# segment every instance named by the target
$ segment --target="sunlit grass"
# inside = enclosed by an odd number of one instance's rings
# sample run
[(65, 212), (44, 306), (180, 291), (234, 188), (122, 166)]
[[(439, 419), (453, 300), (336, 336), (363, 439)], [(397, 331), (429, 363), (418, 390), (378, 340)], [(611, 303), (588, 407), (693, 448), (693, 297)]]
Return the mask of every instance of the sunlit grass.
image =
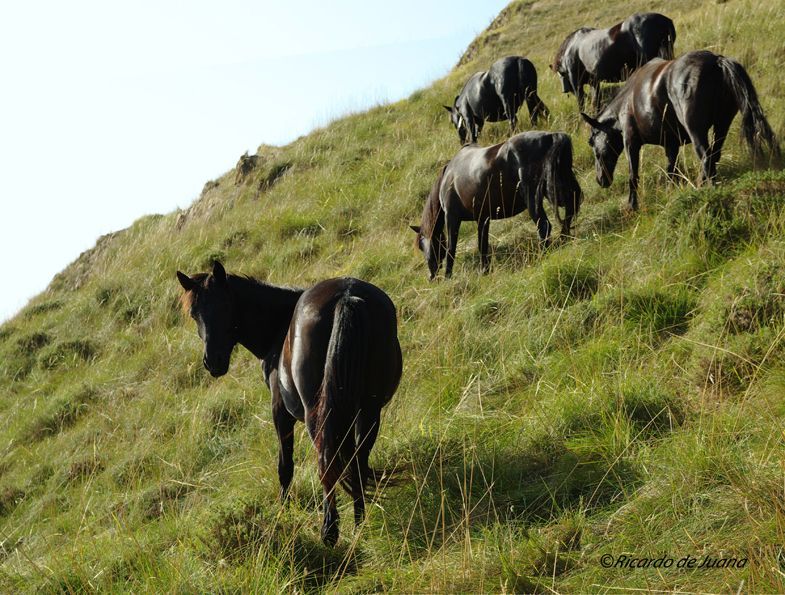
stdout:
[[(689, 146), (681, 151), (682, 187), (668, 183), (660, 147), (642, 151), (641, 214), (625, 213), (626, 165), (623, 158), (611, 189), (596, 187), (585, 127), (548, 66), (561, 39), (578, 25), (608, 25), (637, 10), (662, 10), (677, 22), (677, 53), (703, 46), (739, 59), (747, 66), (775, 132), (785, 135), (785, 90), (780, 78), (784, 7), (758, 0), (655, 2), (516, 1), (454, 72), (408, 99), (340, 119), (283, 148), (259, 147), (257, 167), (239, 181), (233, 171), (207, 183), (201, 197), (187, 211), (143, 218), (123, 232), (102, 239), (0, 331), (0, 583), (5, 591), (264, 592), (295, 591), (508, 592), (634, 589), (782, 592), (785, 503), (782, 466), (785, 375), (785, 174), (755, 170), (734, 126), (722, 158), (717, 188), (693, 188), (698, 166)], [(372, 464), (402, 471), (398, 482), (380, 486), (359, 529), (352, 526), (350, 499), (341, 493), (341, 539), (334, 550), (319, 543), (321, 493), (312, 445), (302, 427), (297, 427), (292, 502), (285, 508), (278, 503), (277, 444), (258, 361), (238, 349), (228, 376), (215, 381), (201, 367), (201, 345), (191, 322), (180, 314), (175, 270), (202, 271), (217, 257), (232, 271), (298, 287), (332, 276), (356, 275), (382, 286), (396, 302), (405, 363), (401, 387), (384, 414)], [(437, 170), (459, 147), (442, 107), (470, 74), (506, 54), (524, 54), (539, 68), (540, 95), (551, 110), (550, 127), (573, 135), (576, 174), (587, 196), (572, 238), (542, 252), (526, 215), (491, 224), (492, 270), (481, 276), (474, 224), (464, 224), (453, 279), (430, 283), (408, 224), (416, 223)], [(603, 555), (745, 556), (750, 562), (742, 569), (605, 569), (598, 562)], [(507, 124), (488, 124), (481, 139), (486, 145), (506, 138)]]

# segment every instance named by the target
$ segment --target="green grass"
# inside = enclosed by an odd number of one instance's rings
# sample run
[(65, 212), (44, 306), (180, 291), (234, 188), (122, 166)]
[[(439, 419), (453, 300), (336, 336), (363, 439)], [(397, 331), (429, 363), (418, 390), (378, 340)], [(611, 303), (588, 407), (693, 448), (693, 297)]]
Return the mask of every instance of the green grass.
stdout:
[[(470, 49), (452, 73), (403, 101), (347, 116), (284, 147), (259, 147), (257, 167), (236, 184), (234, 171), (207, 183), (200, 197), (185, 211), (143, 218), (122, 232), (103, 237), (0, 331), (0, 585), (4, 591), (204, 591), (477, 592), (655, 590), (780, 592), (784, 591), (785, 479), (781, 462), (785, 456), (785, 172), (756, 170), (738, 139), (738, 120), (730, 132), (715, 188), (669, 185), (661, 148), (643, 150), (640, 214), (624, 213), (627, 175), (624, 159), (610, 190), (597, 188), (584, 124), (547, 65), (565, 35), (581, 24), (610, 24), (637, 10), (660, 10), (672, 16), (678, 29), (677, 53), (703, 46), (740, 59), (749, 70), (775, 132), (785, 137), (785, 88), (780, 78), (784, 7), (764, 2), (514, 1)], [(179, 310), (175, 270), (204, 271), (216, 257), (233, 271), (296, 287), (341, 274), (358, 276), (380, 285), (397, 303), (405, 365), (400, 389), (384, 413), (372, 464), (403, 469), (403, 482), (384, 487), (371, 504), (365, 524), (354, 530), (349, 499), (341, 494), (342, 537), (334, 550), (319, 542), (321, 492), (313, 448), (301, 425), (297, 428), (291, 505), (278, 504), (277, 444), (259, 364), (247, 352), (235, 351), (229, 375), (214, 381), (201, 366), (201, 345), (192, 323)], [(430, 283), (411, 231), (438, 169), (459, 147), (442, 108), (469, 75), (507, 54), (525, 54), (538, 66), (541, 96), (552, 112), (548, 127), (573, 135), (576, 174), (587, 196), (572, 238), (540, 252), (535, 230), (525, 216), (491, 224), (492, 271), (480, 276), (474, 224), (464, 224), (453, 279)], [(743, 557), (743, 569), (603, 569), (601, 556)], [(678, 164), (691, 181), (697, 177), (697, 162), (688, 146)], [(505, 139), (506, 123), (487, 125), (481, 141), (487, 144)]]

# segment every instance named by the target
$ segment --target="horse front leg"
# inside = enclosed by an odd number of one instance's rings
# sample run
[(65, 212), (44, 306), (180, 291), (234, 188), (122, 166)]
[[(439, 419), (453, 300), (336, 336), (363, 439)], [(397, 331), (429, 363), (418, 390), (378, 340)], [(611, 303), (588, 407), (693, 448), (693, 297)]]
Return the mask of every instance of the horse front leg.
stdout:
[(585, 103), (585, 93), (583, 84), (582, 83), (575, 86), (575, 92), (579, 110), (579, 112), (583, 112)]
[(595, 116), (599, 115), (600, 107), (601, 89), (599, 80), (594, 80), (591, 84), (593, 92), (593, 107)]
[(629, 192), (628, 205), (630, 209), (634, 211), (638, 210), (638, 194), (639, 172), (639, 160), (641, 145), (639, 141), (632, 141), (630, 142), (625, 142), (625, 150), (627, 155), (629, 168)]
[(679, 144), (677, 139), (669, 139), (665, 145), (665, 149), (667, 160), (667, 174), (670, 181), (674, 183), (678, 183), (679, 179), (676, 172), (677, 163), (679, 148)]
[(482, 131), (484, 124), (484, 118), (479, 118), (474, 121), (473, 125), (472, 138), (472, 143), (478, 143), (478, 138)]
[(489, 237), (490, 217), (482, 218), (478, 221), (478, 248), (480, 253), (481, 263), (481, 269), (483, 274), (487, 274), (490, 268), (489, 245)]
[(445, 214), (447, 237), (447, 250), (445, 268), (445, 278), (451, 278), (456, 251), (461, 220), (453, 212), (449, 211)]
[(283, 503), (288, 502), (288, 492), (292, 480), (294, 469), (293, 453), (294, 441), (293, 431), (296, 420), (285, 408), (276, 381), (273, 392), (272, 416), (279, 442), (279, 450), (278, 471), (280, 486), (280, 498)]

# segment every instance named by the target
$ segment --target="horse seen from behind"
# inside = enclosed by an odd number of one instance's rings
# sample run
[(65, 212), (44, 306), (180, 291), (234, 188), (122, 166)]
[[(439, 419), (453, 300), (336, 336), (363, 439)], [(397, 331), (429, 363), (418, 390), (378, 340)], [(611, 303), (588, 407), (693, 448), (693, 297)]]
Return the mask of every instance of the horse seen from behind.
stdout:
[[(547, 197), (561, 226), (561, 235), (569, 235), (573, 217), (578, 213), (582, 197), (581, 189), (572, 169), (573, 161), (572, 143), (568, 134), (531, 131), (513, 136), (505, 142), (484, 148), (476, 145), (465, 145), (443, 169), (433, 185), (425, 204), (420, 226), (410, 226), (417, 234), (416, 245), (424, 255), (432, 281), (445, 258), (445, 277), (449, 278), (452, 272), (461, 221), (478, 221), (478, 245), (483, 273), (489, 271), (489, 228), (491, 220), (511, 217), (526, 209), (537, 226), (539, 238), (543, 245), (548, 244), (552, 226), (543, 207), (543, 199)], [(560, 214), (559, 208), (564, 208), (564, 219)]]
[(219, 377), (227, 372), (232, 351), (237, 343), (242, 345), (262, 361), (265, 380), (272, 395), (272, 416), (279, 441), (278, 470), (282, 500), (286, 499), (293, 472), (293, 430), (296, 420), (304, 421), (318, 453), (318, 466), (324, 494), (324, 519), (321, 534), (325, 544), (335, 545), (339, 534), (335, 487), (340, 483), (353, 498), (355, 522), (359, 523), (364, 517), (366, 487), (377, 478), (367, 462), (379, 430), (380, 412), (396, 391), (402, 373), (402, 358), (398, 338), (395, 306), (385, 292), (369, 283), (354, 278), (340, 278), (323, 281), (305, 290), (273, 286), (251, 278), (227, 274), (221, 264), (216, 261), (211, 272), (190, 276), (178, 271), (177, 277), (185, 292), (182, 297), (183, 306), (195, 321), (204, 346), (203, 364), (213, 377)]

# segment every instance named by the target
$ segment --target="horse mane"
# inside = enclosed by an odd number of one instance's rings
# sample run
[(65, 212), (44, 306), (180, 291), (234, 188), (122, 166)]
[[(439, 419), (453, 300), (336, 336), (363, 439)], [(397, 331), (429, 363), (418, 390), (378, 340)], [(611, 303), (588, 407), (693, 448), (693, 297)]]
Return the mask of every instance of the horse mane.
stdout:
[(432, 186), (431, 190), (428, 197), (425, 202), (421, 223), (420, 233), (423, 237), (432, 238), (433, 232), (442, 210), (440, 200), (440, 190), (442, 181), (448, 164), (445, 164), (436, 180)]
[(568, 35), (564, 40), (557, 51), (557, 52), (551, 67), (553, 71), (557, 72), (562, 59), (565, 55), (570, 44), (574, 37), (578, 34), (587, 32), (593, 30), (593, 28), (587, 27), (581, 27)]
[[(247, 275), (241, 275), (227, 274), (227, 280), (230, 286), (239, 297), (257, 295), (262, 292), (268, 295), (278, 294), (282, 291), (286, 294), (301, 294), (304, 290), (297, 288), (292, 288), (276, 286), (262, 281)], [(189, 316), (196, 294), (192, 289), (184, 292), (180, 297), (180, 302), (183, 313)], [(197, 283), (202, 288), (206, 287), (210, 276), (208, 273), (198, 273), (191, 276), (191, 279)]]
[[(181, 294), (179, 299), (182, 311), (187, 316), (189, 316), (195, 297), (195, 292), (192, 290), (188, 290)], [(192, 280), (204, 286), (209, 273), (198, 273), (190, 277)]]

